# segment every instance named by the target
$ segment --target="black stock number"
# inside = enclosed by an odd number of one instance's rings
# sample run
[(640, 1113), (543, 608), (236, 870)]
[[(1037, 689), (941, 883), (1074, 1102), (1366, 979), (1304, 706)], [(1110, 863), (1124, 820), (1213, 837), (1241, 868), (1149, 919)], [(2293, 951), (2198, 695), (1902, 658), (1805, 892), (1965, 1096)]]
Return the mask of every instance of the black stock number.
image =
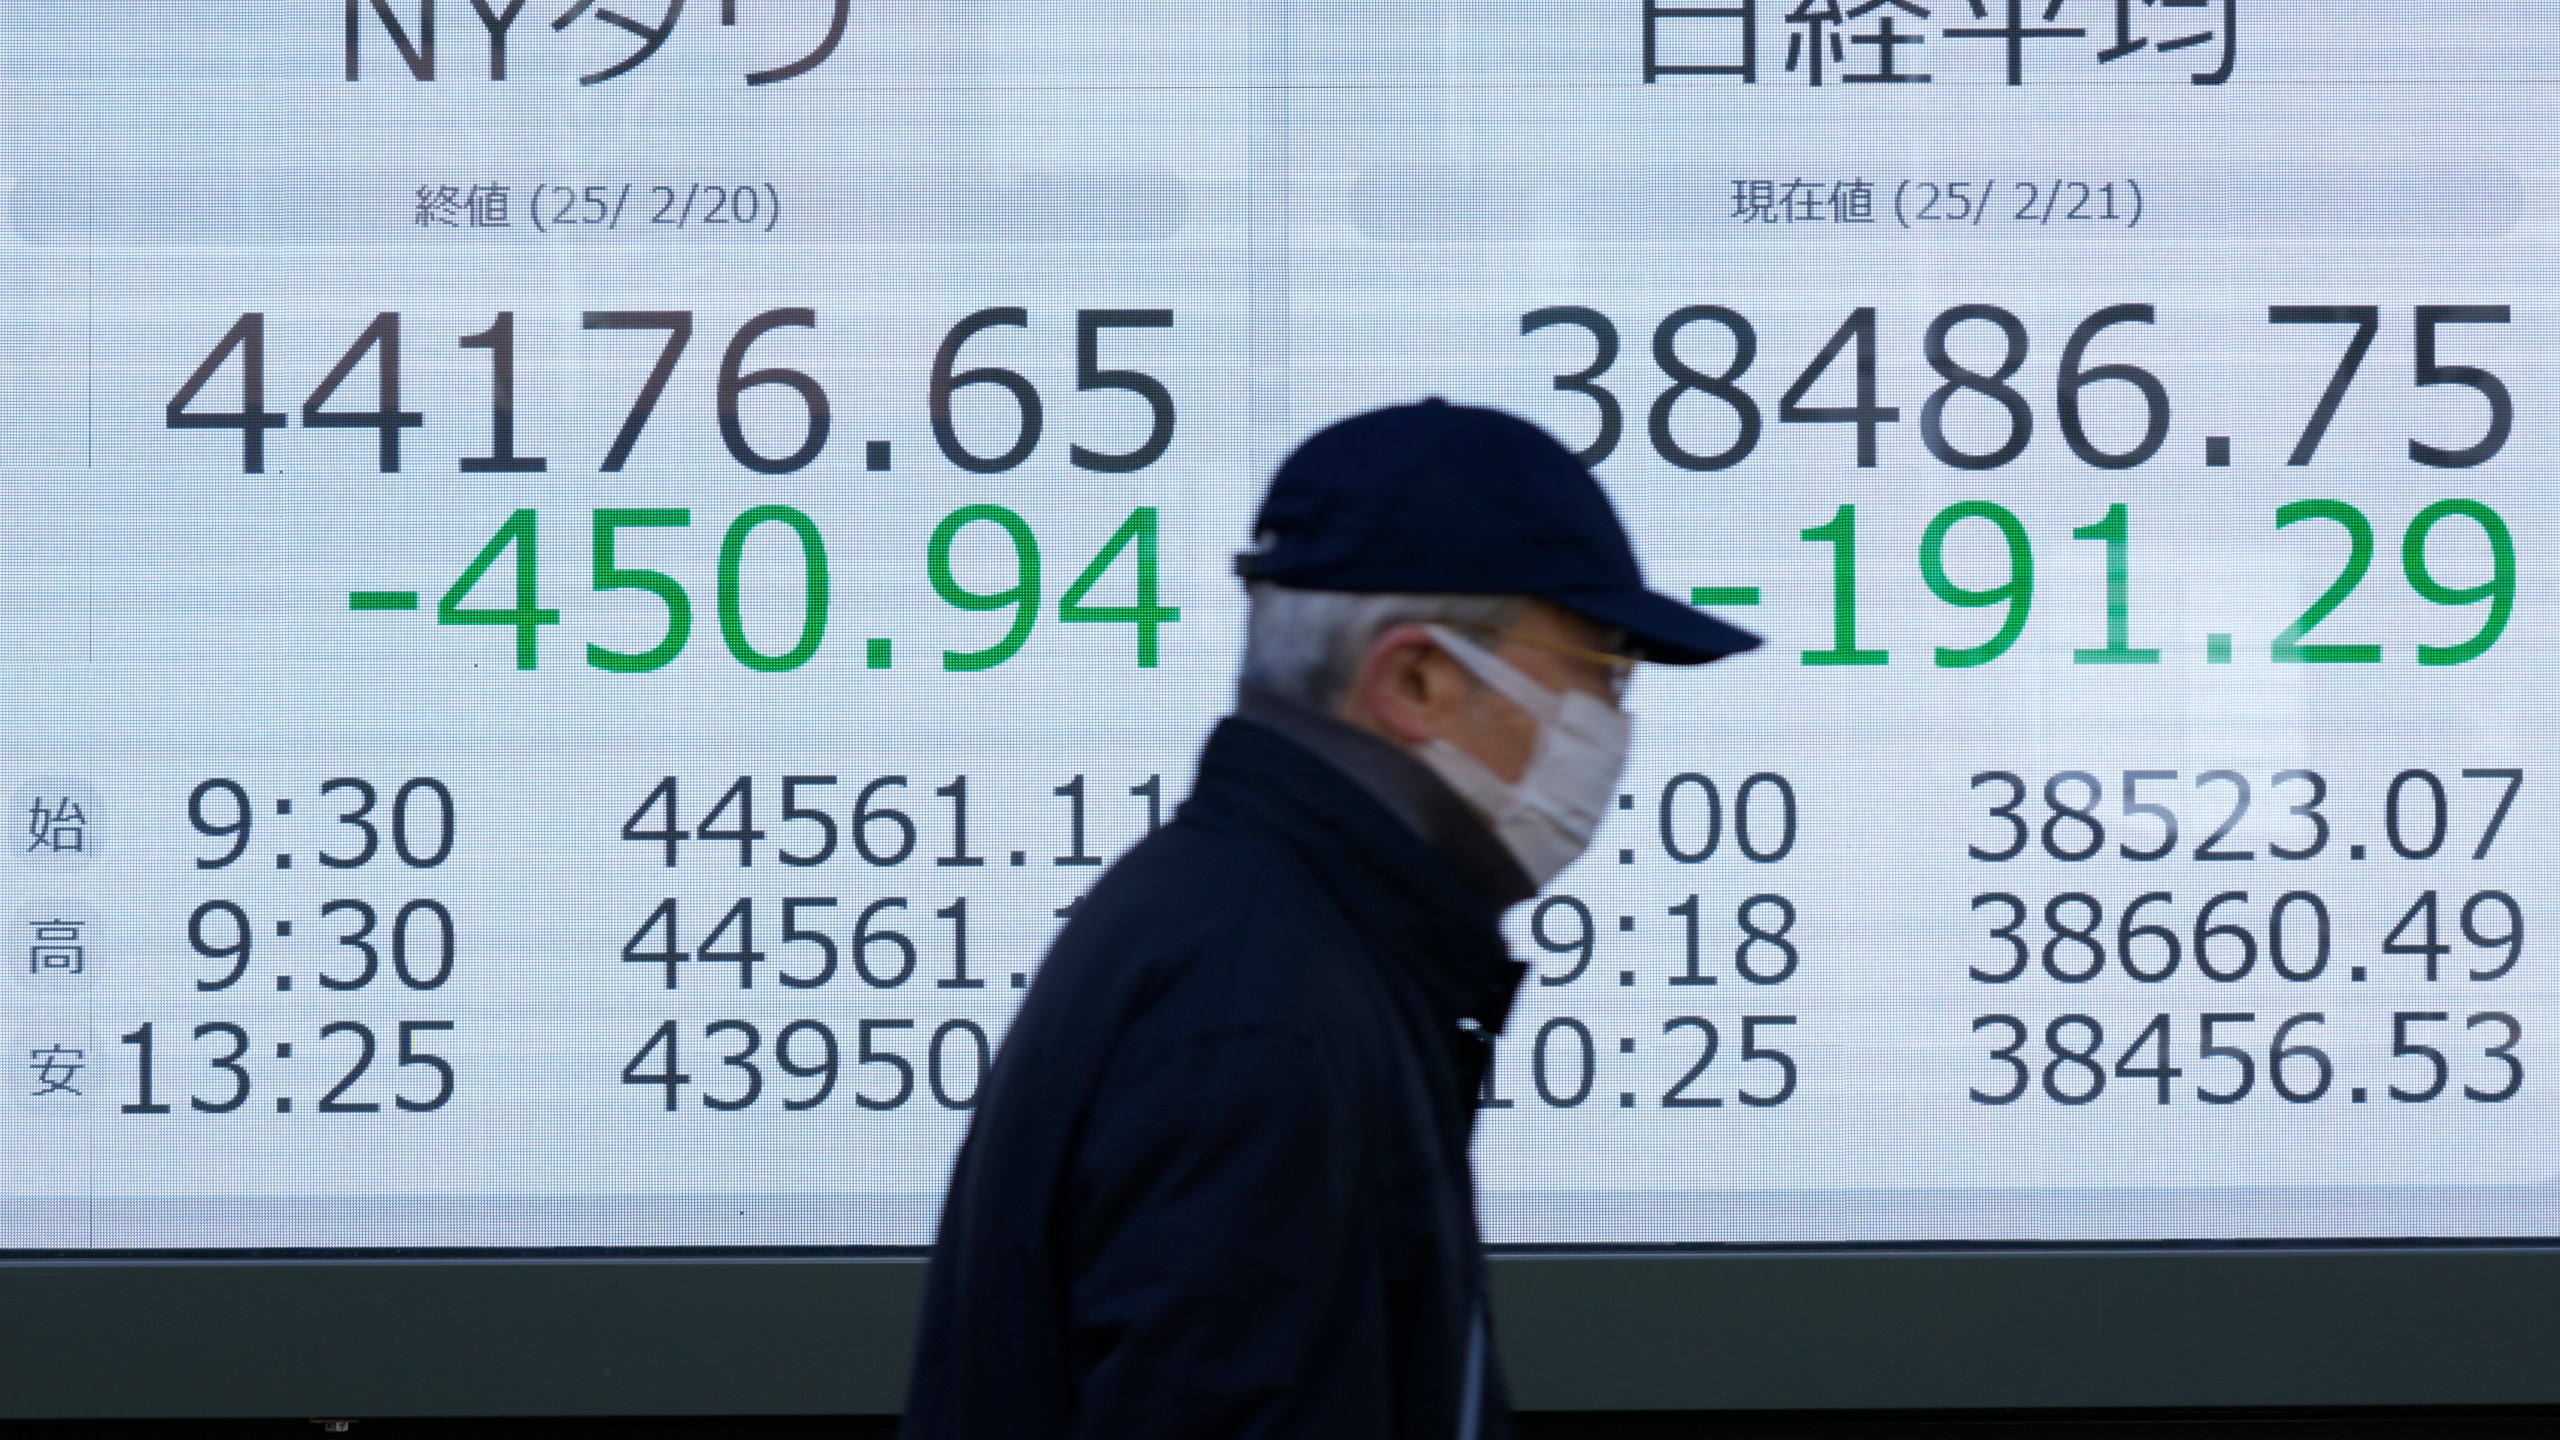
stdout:
[[(2334, 948), (2330, 907), (2318, 893), (2287, 890), (2259, 909), (2246, 889), (2216, 892), (2185, 913), (2173, 891), (2146, 891), (2116, 909), (2111, 927), (2107, 902), (2086, 891), (2059, 892), (2037, 906), (2009, 891), (1973, 896), (1970, 909), (1998, 921), (1986, 933), (2001, 946), (1997, 965), (1970, 964), (1970, 978), (1990, 985), (2014, 982), (2035, 971), (2064, 984), (2085, 984), (2113, 969), (2135, 982), (2150, 984), (2169, 980), (2191, 961), (2195, 972), (2216, 983), (2236, 983), (2256, 973), (2262, 954), (2272, 975), (2296, 983), (2318, 980), (2328, 971)], [(2459, 900), (2458, 909), (2430, 889), (2413, 900), (2378, 947), (2385, 956), (2421, 956), (2425, 981), (2437, 981), (2445, 956), (2462, 953), (2468, 979), (2488, 983), (2510, 975), (2522, 958), (2525, 935), (2524, 907), (2506, 890), (2482, 890)], [(2027, 931), (2031, 915), (2041, 915), (2041, 944)], [(2462, 951), (2444, 935), (2456, 929), (2469, 948)], [(2358, 965), (2348, 978), (2363, 980), (2366, 967)]]
[[(1725, 1067), (1758, 1066), (1730, 1095), (1744, 1107), (1764, 1110), (1786, 1104), (1797, 1092), (1800, 1071), (1793, 1055), (1766, 1042), (1775, 1031), (1798, 1024), (1796, 1015), (1740, 1016), (1735, 1046), (1727, 1051), (1722, 1028), (1706, 1017), (1687, 1015), (1665, 1020), (1660, 1031), (1681, 1071), (1658, 1096), (1657, 1106), (1668, 1109), (1721, 1109), (1727, 1096), (1713, 1092), (1709, 1071), (1728, 1053), (1733, 1057)], [(1527, 1041), (1529, 1079), (1535, 1096), (1548, 1109), (1577, 1109), (1600, 1094), (1603, 1050), (1590, 1025), (1571, 1015), (1546, 1019)], [(1498, 1111), (1515, 1109), (1515, 1100), (1501, 1096), (1496, 1067), (1488, 1065), (1478, 1096), (1479, 1108)], [(1615, 1053), (1629, 1057), (1637, 1052), (1637, 1039), (1628, 1035), (1615, 1040)], [(1616, 1093), (1620, 1109), (1638, 1105), (1638, 1092), (1629, 1088)]]
[[(743, 320), (723, 350), (712, 394), (723, 445), (740, 467), (766, 476), (798, 472), (819, 459), (832, 433), (832, 402), (818, 379), (800, 369), (770, 364), (750, 368), (750, 353), (777, 331), (816, 331), (819, 318), (811, 307), (786, 305)], [(1017, 371), (987, 363), (960, 370), (961, 351), (987, 331), (1030, 327), (1025, 307), (995, 306), (976, 311), (952, 325), (937, 350), (926, 383), (929, 418), (939, 449), (951, 464), (974, 475), (1008, 472), (1032, 458), (1043, 433), (1043, 401), (1032, 381)], [(380, 311), (314, 387), (299, 410), (302, 427), (373, 431), (378, 472), (402, 471), (404, 432), (427, 424), (423, 411), (402, 408), (402, 315)], [(242, 474), (266, 471), (267, 432), (287, 427), (287, 413), (266, 409), (265, 314), (244, 311), (167, 401), (164, 421), (170, 430), (237, 430)], [(1083, 470), (1113, 475), (1143, 470), (1164, 456), (1174, 437), (1177, 407), (1166, 384), (1144, 371), (1101, 363), (1104, 331), (1172, 329), (1170, 309), (1079, 309), (1075, 315), (1075, 389), (1132, 396), (1148, 420), (1144, 436), (1126, 450), (1069, 445), (1068, 462)], [(688, 310), (584, 311), (579, 322), (586, 332), (655, 332), (664, 336), (599, 464), (601, 472), (620, 472), (628, 464), (695, 331), (696, 312)], [(549, 460), (517, 452), (515, 314), (501, 310), (485, 329), (458, 338), (460, 348), (489, 353), (488, 453), (457, 459), (462, 473), (541, 473)], [(780, 420), (757, 416), (764, 443), (752, 438), (741, 400), (754, 391), (787, 392)], [(365, 409), (337, 398), (363, 365), (371, 367), (373, 406)], [(1002, 392), (1009, 417), (990, 417), (955, 397), (984, 388)], [(227, 368), (235, 373), (236, 409), (212, 410), (206, 391)], [(974, 448), (962, 431), (975, 431), (982, 448)], [(987, 445), (990, 430), (1010, 437)]]
[[(255, 1045), (247, 1028), (232, 1022), (209, 1022), (193, 1026), (190, 1039), (210, 1043), (201, 1059), (210, 1073), (211, 1093), (191, 1093), (186, 1109), (199, 1114), (233, 1114), (247, 1109), (261, 1072), (271, 1089), (287, 1092), (273, 1096), (272, 1113), (295, 1114), (295, 1092), (335, 1076), (310, 1112), (322, 1114), (383, 1114), (380, 1089), (361, 1088), (379, 1058), (375, 1027), (356, 1021), (335, 1021), (320, 1026), (316, 1037), (337, 1055), (307, 1054), (298, 1062), (293, 1041)], [(426, 1094), (406, 1086), (391, 1093), (391, 1113), (424, 1113), (442, 1109), (454, 1096), (457, 1076), (450, 1060), (427, 1049), (422, 1038), (456, 1030), (453, 1021), (397, 1021), (393, 1069), (422, 1071), (433, 1077)], [(134, 1053), (134, 1099), (119, 1106), (123, 1114), (168, 1115), (175, 1107), (155, 1097), (158, 1074), (155, 1024), (145, 1023), (119, 1037)]]
[[(456, 839), (456, 812), (452, 790), (438, 777), (412, 777), (395, 788), (387, 818), (379, 813), (380, 794), (373, 782), (357, 777), (336, 777), (317, 787), (323, 800), (339, 806), (334, 821), (343, 832), (331, 842), (345, 849), (322, 848), (316, 857), (323, 866), (335, 869), (360, 868), (378, 857), (387, 827), (393, 855), (410, 868), (436, 868), (451, 856)], [(222, 869), (239, 860), (250, 846), (256, 811), (246, 787), (236, 780), (220, 777), (203, 780), (191, 790), (186, 807), (190, 825), (199, 834), (228, 845), (220, 853), (195, 857), (195, 869)], [(279, 797), (275, 803), (278, 816), (291, 814), (291, 799)]]
[[(925, 835), (913, 811), (918, 805), (906, 774), (880, 775), (860, 783), (842, 816), (838, 775), (794, 774), (779, 777), (780, 825), (793, 828), (774, 841), (769, 857), (790, 868), (822, 866), (844, 855), (876, 868), (897, 867), (918, 856)], [(664, 868), (676, 868), (687, 844), (729, 847), (738, 866), (752, 868), (769, 831), (757, 826), (756, 777), (735, 776), (688, 829), (682, 822), (679, 777), (662, 775), (626, 818), (619, 832), (624, 840), (654, 845)], [(930, 791), (945, 819), (946, 844), (930, 858), (938, 868), (981, 868), (989, 863), (985, 855), (972, 852), (969, 813), (971, 776), (958, 774)], [(1090, 847), (1086, 775), (1078, 774), (1048, 792), (1063, 804), (1064, 852), (1048, 859), (1052, 867), (1091, 868), (1105, 863)], [(1124, 792), (1143, 806), (1112, 804), (1109, 811), (1133, 821), (1143, 809), (1143, 828), (1133, 839), (1153, 834), (1163, 823), (1162, 777), (1152, 774)], [(1017, 851), (1011, 856), (1014, 865), (1026, 864), (1027, 854)]]
[[(2109, 1058), (2106, 1026), (2085, 1012), (2055, 1016), (2039, 1026), (2012, 1014), (1980, 1015), (1971, 1027), (1998, 1068), (1993, 1088), (1973, 1087), (1968, 1093), (1975, 1103), (2002, 1107), (2039, 1092), (2055, 1104), (2078, 1107), (2098, 1100), (2112, 1080), (2149, 1082), (2149, 1095), (2159, 1106), (2187, 1097), (2208, 1105), (2232, 1105), (2262, 1092), (2298, 1106), (2343, 1096), (2350, 1103), (2366, 1103), (2369, 1086), (2340, 1083), (2339, 1065), (2322, 1045), (2329, 1017), (2322, 1011), (2267, 1018), (2273, 1030), (2262, 1052), (2249, 1034), (2261, 1022), (2255, 1012), (2219, 1012), (2191, 1017), (2153, 1014)], [(2449, 1092), (2456, 1063), (2429, 1041), (2437, 1034), (2428, 1027), (2451, 1022), (2448, 1011), (2401, 1011), (2390, 1019), (2392, 1071), (2382, 1092), (2399, 1103), (2425, 1103)], [(2509, 1012), (2482, 1011), (2463, 1022), (2469, 1045), (2476, 1045), (2479, 1077), (2494, 1084), (2461, 1084), (2461, 1095), (2477, 1103), (2500, 1103), (2520, 1093), (2526, 1070), (2516, 1051), (2524, 1036), (2520, 1022)], [(2191, 1073), (2176, 1057), (2189, 1055), (2196, 1075), (2191, 1088), (2173, 1084)], [(2181, 1049), (2181, 1030), (2193, 1037), (2193, 1049)], [(2402, 1085), (2412, 1073), (2426, 1077), (2422, 1085)], [(2410, 1059), (2424, 1067), (2411, 1073)]]
[[(815, 1109), (835, 1095), (841, 1077), (855, 1106), (868, 1111), (895, 1111), (923, 1095), (945, 1110), (968, 1110), (976, 1104), (992, 1057), (988, 1036), (977, 1023), (963, 1018), (944, 1021), (923, 1038), (921, 1055), (913, 1053), (917, 1020), (874, 1018), (852, 1023), (851, 1056), (846, 1056), (835, 1027), (815, 1019), (791, 1020), (775, 1030), (767, 1050), (764, 1029), (745, 1019), (716, 1020), (701, 1027), (708, 1054), (697, 1053), (695, 1064), (712, 1066), (699, 1077), (684, 1070), (678, 1021), (660, 1023), (624, 1066), (620, 1078), (625, 1085), (660, 1088), (663, 1111), (678, 1111), (686, 1087), (701, 1084), (694, 1097), (703, 1109), (738, 1113), (770, 1099), (788, 1113)], [(768, 1095), (766, 1066), (780, 1075)]]
[[(2242, 862), (2260, 858), (2255, 845), (2235, 843), (2261, 791), (2246, 773), (2219, 767), (2188, 776), (2170, 769), (2127, 769), (2116, 778), (2117, 809), (2107, 813), (2109, 780), (2087, 770), (2059, 770), (2034, 787), (2015, 770), (1987, 770), (1971, 775), (1970, 784), (1997, 825), (1965, 852), (1976, 861), (2013, 861), (2035, 849), (2053, 860), (2080, 863), (2107, 854), (2113, 821), (2113, 857), (2142, 863), (2182, 858), (2200, 862)], [(2453, 793), (2436, 770), (2414, 767), (2401, 770), (2382, 788), (2383, 835), (2393, 855), (2412, 860), (2433, 859), (2470, 824), (2469, 859), (2487, 860), (2524, 782), (2521, 767), (2473, 767), (2460, 770), (2460, 780), (2479, 783), (2466, 792), (2468, 812), (2457, 826)], [(2332, 820), (2323, 810), (2333, 787), (2319, 771), (2287, 768), (2264, 779), (2265, 793), (2285, 809), (2280, 833), (2267, 837), (2264, 855), (2295, 862), (2320, 856), (2334, 838)], [(2362, 859), (2366, 847), (2357, 843), (2351, 852)], [(2027, 807), (2040, 794), (2039, 815)]]
[[(1940, 311), (1922, 330), (1920, 352), (1940, 382), (1925, 396), (1918, 415), (1921, 442), (1938, 462), (1968, 472), (1998, 469), (2025, 456), (2036, 430), (2036, 406), (2016, 382), (2032, 355), (2028, 327), (2015, 313), (1998, 305), (1968, 302)], [(1760, 337), (1751, 320), (1725, 305), (1693, 304), (1669, 312), (1651, 332), (1651, 354), (1669, 384), (1655, 395), (1647, 415), (1647, 435), (1658, 458), (1685, 471), (1718, 471), (1738, 465), (1753, 452), (1765, 434), (1762, 405), (1741, 383), (1759, 357)], [(2145, 334), (2160, 319), (2153, 304), (2120, 302), (2088, 313), (2064, 341), (2053, 373), (2050, 413), (2072, 455), (2091, 468), (2116, 471), (2140, 466), (2160, 454), (2172, 428), (2170, 389), (2155, 373), (2128, 362), (2093, 363), (2091, 351)], [(1777, 408), (1780, 423), (1848, 426), (1858, 467), (1877, 466), (1879, 427), (1902, 422), (1903, 409), (1884, 402), (1880, 383), (1878, 310), (1864, 305), (1849, 312), (1786, 388)], [(2471, 439), (2448, 447), (2411, 437), (2407, 458), (2430, 468), (2458, 469), (2482, 466), (2502, 452), (2513, 430), (2514, 402), (2505, 382), (2484, 368), (2439, 360), (2448, 327), (2507, 325), (2512, 311), (2505, 305), (2420, 305), (2412, 313), (2413, 385), (2468, 390), (2487, 409)], [(1519, 319), (1523, 337), (1556, 327), (1580, 328), (1590, 339), (1588, 363), (1551, 379), (1552, 389), (1584, 397), (1596, 413), (1580, 459), (1595, 467), (1616, 451), (1626, 419), (1617, 393), (1604, 384), (1622, 349), (1617, 323), (1589, 305), (1555, 305), (1527, 311)], [(2353, 326), (2320, 397), (2293, 442), (2287, 465), (2311, 465), (2382, 326), (2379, 307), (2278, 305), (2267, 311), (2272, 326)], [(2098, 424), (2083, 410), (2094, 398), (2103, 410)], [(1721, 443), (1696, 444), (1701, 429)]]
[[(773, 955), (757, 945), (759, 902), (751, 896), (712, 906), (718, 917), (688, 931), (679, 898), (663, 898), (638, 925), (621, 949), (623, 963), (659, 966), (663, 989), (677, 990), (686, 966), (734, 965), (738, 990), (754, 989), (757, 965), (774, 961), (773, 979), (787, 989), (812, 989), (827, 985), (846, 969), (873, 989), (898, 989), (917, 975), (922, 954), (916, 940), (899, 927), (912, 912), (906, 896), (880, 897), (861, 904), (846, 925), (845, 909), (834, 896), (795, 896), (769, 902), (767, 936), (776, 933), (771, 922), (778, 919), (779, 941), (789, 951)], [(969, 975), (969, 901), (962, 896), (931, 912), (932, 918), (945, 923), (947, 974), (933, 981), (936, 989), (983, 989), (986, 981)]]

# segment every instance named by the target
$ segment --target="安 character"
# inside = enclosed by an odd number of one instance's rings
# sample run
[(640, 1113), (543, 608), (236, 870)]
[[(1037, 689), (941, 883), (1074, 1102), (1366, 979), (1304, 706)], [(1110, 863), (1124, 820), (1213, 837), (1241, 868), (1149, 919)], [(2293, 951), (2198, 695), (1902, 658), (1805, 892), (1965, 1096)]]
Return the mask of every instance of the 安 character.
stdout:
[(56, 1044), (32, 1047), (28, 1051), (28, 1069), (33, 1072), (33, 1087), (25, 1093), (30, 1099), (59, 1094), (78, 1096), (84, 1093), (73, 1083), (85, 1065), (85, 1049)]

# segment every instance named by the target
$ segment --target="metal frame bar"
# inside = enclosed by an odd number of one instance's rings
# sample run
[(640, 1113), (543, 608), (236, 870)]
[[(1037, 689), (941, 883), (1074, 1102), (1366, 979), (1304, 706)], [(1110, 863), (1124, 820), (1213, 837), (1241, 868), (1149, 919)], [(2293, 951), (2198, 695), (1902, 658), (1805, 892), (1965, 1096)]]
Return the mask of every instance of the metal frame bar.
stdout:
[[(1980, 1410), (2008, 1408), (2541, 1405), (2560, 1403), (2560, 1245), (2457, 1247), (1504, 1254), (1493, 1261), (1496, 1313), (1516, 1404), (1527, 1410)], [(0, 1415), (30, 1418), (803, 1415), (893, 1413), (901, 1398), (924, 1266), (916, 1256), (607, 1256), (38, 1260), (0, 1263)]]

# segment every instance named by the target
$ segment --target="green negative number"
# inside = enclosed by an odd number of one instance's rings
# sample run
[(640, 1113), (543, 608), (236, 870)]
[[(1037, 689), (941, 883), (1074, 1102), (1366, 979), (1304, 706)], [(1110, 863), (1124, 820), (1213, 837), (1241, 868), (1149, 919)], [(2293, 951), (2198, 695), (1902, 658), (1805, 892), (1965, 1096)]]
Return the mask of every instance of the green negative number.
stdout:
[[(1936, 665), (1946, 668), (1967, 668), (1986, 664), (2008, 651), (2024, 631), (2034, 595), (2033, 553), (2023, 524), (2007, 508), (1988, 501), (1968, 501), (1946, 507), (1930, 522), (1920, 541), (1919, 558), (1923, 578), (1933, 594), (1950, 604), (1974, 609), (2005, 605), (2009, 608), (1998, 631), (1979, 645), (1964, 648), (1936, 647)], [(1955, 526), (1968, 519), (1988, 520), (1999, 532), (2007, 550), (2008, 576), (2002, 583), (1977, 589), (1956, 584), (1947, 573), (1943, 553), (1945, 540)]]
[[(527, 508), (513, 511), (438, 602), (438, 624), (514, 626), (516, 633), (516, 669), (537, 669), (539, 625), (560, 623), (558, 610), (538, 608), (537, 511)], [(468, 597), (498, 559), (512, 548), (514, 552), (514, 605), (508, 608), (467, 606)]]
[(2374, 547), (2370, 521), (2350, 503), (2331, 499), (2309, 499), (2284, 504), (2276, 513), (2277, 528), (2282, 529), (2305, 520), (2328, 520), (2346, 530), (2350, 542), (2346, 562), (2326, 591), (2287, 629), (2271, 643), (2271, 660), (2280, 663), (2312, 663), (2316, 664), (2379, 663), (2382, 649), (2378, 644), (2303, 644), (2304, 637), (2350, 597), (2368, 571)]
[[(824, 637), (829, 607), (829, 570), (824, 544), (814, 523), (798, 509), (782, 505), (762, 505), (743, 512), (729, 528), (723, 540), (718, 563), (717, 600), (720, 624), (728, 649), (742, 665), (762, 673), (795, 670), (815, 655)], [(759, 651), (745, 633), (742, 595), (742, 573), (745, 545), (755, 529), (768, 523), (781, 523), (797, 537), (802, 560), (802, 609), (799, 633), (791, 648), (778, 654)]]
[(633, 509), (599, 508), (592, 515), (592, 588), (598, 592), (627, 589), (644, 591), (656, 597), (665, 609), (665, 622), (659, 641), (646, 650), (626, 653), (589, 642), (586, 652), (591, 667), (617, 673), (646, 673), (666, 666), (681, 652), (690, 635), (693, 614), (690, 600), (679, 581), (665, 572), (617, 564), (616, 533), (627, 528), (684, 528), (691, 523), (688, 509)]
[[(929, 538), (927, 558), (928, 577), (936, 593), (947, 603), (962, 610), (991, 611), (1012, 608), (1015, 612), (1008, 632), (992, 646), (976, 651), (944, 651), (943, 666), (946, 671), (980, 671), (993, 668), (1016, 654), (1027, 640), (1038, 619), (1041, 584), (1040, 553), (1030, 527), (1016, 512), (996, 504), (965, 505), (944, 518)], [(981, 521), (997, 526), (1011, 541), (1015, 559), (1013, 583), (999, 590), (979, 591), (963, 587), (954, 575), (951, 550), (964, 529)]]
[(2134, 648), (2130, 643), (2130, 584), (2128, 507), (2121, 502), (2114, 504), (2100, 520), (2072, 530), (2075, 539), (2103, 541), (2107, 547), (2107, 646), (2073, 650), (2075, 664), (2157, 664), (2161, 657), (2157, 648)]
[[(1041, 552), (1029, 524), (1018, 513), (997, 504), (963, 506), (944, 518), (930, 537), (927, 553), (928, 577), (936, 593), (948, 604), (967, 611), (1013, 611), (1009, 628), (995, 643), (979, 651), (945, 650), (942, 663), (946, 671), (982, 671), (998, 666), (1019, 652), (1037, 623), (1042, 601)], [(1159, 511), (1150, 506), (1135, 508), (1060, 596), (1057, 617), (1063, 623), (1126, 623), (1135, 627), (1136, 663), (1143, 669), (1159, 664), (1159, 626), (1180, 621), (1181, 611), (1160, 600)], [(1010, 583), (982, 591), (962, 584), (955, 570), (953, 550), (969, 527), (982, 523), (996, 527), (1009, 539), (1014, 557)], [(1089, 597), (1114, 572), (1124, 554), (1130, 557), (1129, 604), (1094, 603)]]
[[(2516, 562), (2512, 538), (2502, 518), (2484, 503), (2465, 499), (2447, 499), (2428, 506), (2413, 519), (2404, 537), (2402, 552), (2404, 570), (2413, 589), (2425, 600), (2444, 607), (2488, 603), (2489, 610), (2478, 631), (2467, 640), (2448, 646), (2418, 645), (2417, 654), (2420, 665), (2439, 666), (2462, 664), (2489, 650), (2501, 636), (2511, 615), (2516, 589)], [(2457, 516), (2477, 524), (2487, 542), (2491, 559), (2491, 577), (2477, 586), (2450, 588), (2436, 578), (2428, 563), (2428, 540), (2438, 523)]]
[(1842, 504), (1829, 522), (1802, 530), (1799, 537), (1809, 543), (1826, 543), (1832, 546), (1833, 646), (1825, 651), (1803, 651), (1800, 660), (1806, 666), (1875, 666), (1889, 663), (1889, 652), (1882, 649), (1861, 649), (1857, 643), (1856, 511), (1853, 504)]
[[(1136, 508), (1061, 597), (1057, 618), (1066, 623), (1129, 623), (1136, 627), (1136, 663), (1141, 669), (1158, 666), (1158, 626), (1179, 621), (1180, 609), (1159, 604), (1158, 511), (1151, 506)], [(1134, 550), (1134, 602), (1126, 605), (1085, 604), (1088, 595), (1124, 551)]]

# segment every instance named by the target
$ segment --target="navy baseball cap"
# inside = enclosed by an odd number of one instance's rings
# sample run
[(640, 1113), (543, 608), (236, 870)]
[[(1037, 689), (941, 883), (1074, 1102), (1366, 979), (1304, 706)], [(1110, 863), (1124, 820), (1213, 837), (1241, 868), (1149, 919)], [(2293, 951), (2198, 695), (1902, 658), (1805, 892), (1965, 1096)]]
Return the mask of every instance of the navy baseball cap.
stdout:
[(1586, 467), (1537, 425), (1497, 410), (1449, 404), (1437, 397), (1353, 416), (1312, 435), (1287, 458), (1273, 480), (1254, 524), (1257, 548), (1238, 556), (1236, 570), (1245, 579), (1315, 591), (1531, 595), (1625, 633), (1631, 653), (1662, 664), (1699, 664), (1759, 647), (1761, 638), (1647, 587), (1613, 505)]

